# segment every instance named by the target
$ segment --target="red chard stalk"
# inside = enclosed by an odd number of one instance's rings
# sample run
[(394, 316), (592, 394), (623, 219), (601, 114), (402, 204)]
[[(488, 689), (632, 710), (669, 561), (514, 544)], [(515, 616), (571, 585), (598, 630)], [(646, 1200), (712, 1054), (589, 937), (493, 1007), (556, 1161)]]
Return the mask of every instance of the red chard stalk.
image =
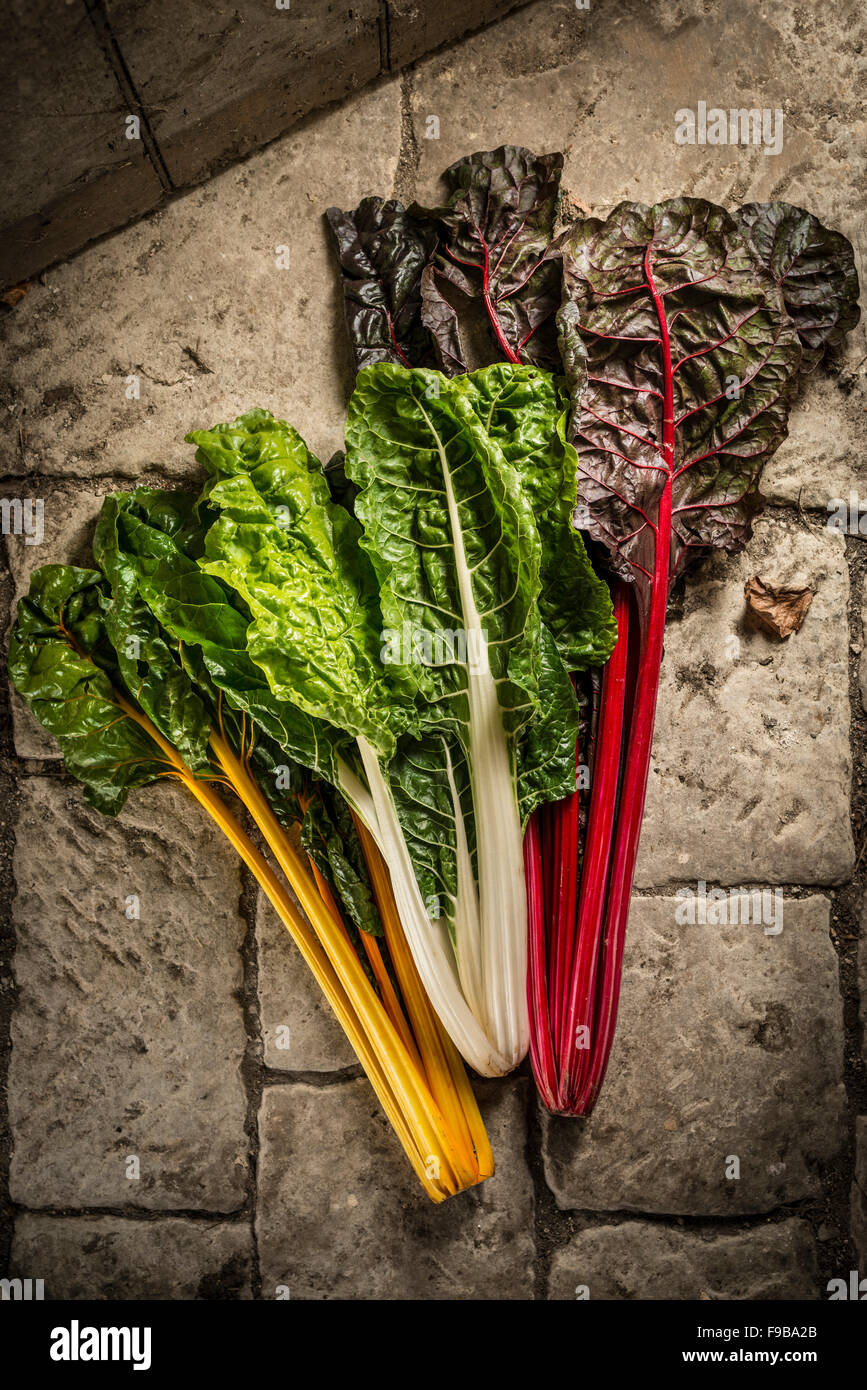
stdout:
[[(849, 243), (800, 210), (780, 204), (744, 208), (735, 220), (721, 208), (698, 199), (674, 199), (651, 208), (624, 203), (604, 222), (593, 219), (577, 224), (562, 237), (564, 301), (559, 317), (560, 343), (573, 400), (565, 437), (576, 456), (578, 518), (606, 554), (612, 572), (620, 638), (606, 671), (566, 1020), (562, 1030), (558, 1109), (579, 1115), (592, 1111), (605, 1075), (616, 1023), (625, 935), (649, 771), (668, 597), (679, 574), (714, 549), (737, 551), (746, 543), (762, 501), (758, 490), (762, 466), (786, 436), (788, 416), (805, 352), (812, 367), (828, 346), (836, 346), (858, 318), (857, 285)], [(624, 704), (631, 653), (635, 682)]]

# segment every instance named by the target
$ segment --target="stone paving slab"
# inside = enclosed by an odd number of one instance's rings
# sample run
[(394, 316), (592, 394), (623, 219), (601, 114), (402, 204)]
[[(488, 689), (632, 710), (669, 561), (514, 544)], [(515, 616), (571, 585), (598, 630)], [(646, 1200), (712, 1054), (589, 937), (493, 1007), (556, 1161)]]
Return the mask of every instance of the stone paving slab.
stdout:
[(815, 1245), (809, 1225), (801, 1219), (792, 1219), (747, 1230), (698, 1231), (639, 1221), (613, 1226), (602, 1225), (585, 1229), (553, 1255), (548, 1294), (550, 1299), (633, 1300), (809, 1300), (819, 1298)]
[[(352, 5), (315, 2), (291, 5), (263, 5), (260, 0), (235, 0), (231, 8), (171, 0), (152, 0), (144, 7), (132, 0), (107, 0), (108, 18), (142, 103), (150, 114), (151, 127), (173, 183), (178, 187), (205, 177), (217, 160), (233, 161), (272, 139), (325, 100), (337, 101), (376, 76), (380, 71), (379, 0), (353, 0)], [(184, 42), (172, 44), (168, 37), (181, 30)]]
[(865, 1062), (867, 1062), (867, 899), (865, 899), (861, 916), (857, 963), (858, 973), (858, 983), (863, 1054)]
[(130, 110), (101, 48), (83, 0), (48, 7), (30, 2), (4, 6), (4, 139), (0, 153), (4, 199), (0, 245), (0, 285), (12, 284), (96, 237), (155, 206), (163, 191), (141, 141), (126, 139), (125, 119)]
[(442, 0), (434, 7), (411, 0), (293, 0), (239, 0), (231, 7), (214, 6), (202, 0), (106, 0), (98, 5), (82, 0), (15, 0), (4, 17), (4, 68), (9, 77), (4, 111), (9, 127), (4, 185), (8, 193), (0, 229), (0, 285), (12, 285), (163, 202), (172, 191), (203, 179), (284, 133), (314, 110), (336, 102), (383, 73), (395, 71), (458, 35), (487, 23), (515, 7), (521, 0)]
[[(13, 1143), (10, 1185), (13, 1200), (30, 1207), (105, 1206), (232, 1211), (242, 1206), (247, 1175), (246, 1101), (239, 1071), (246, 1039), (237, 995), (242, 979), (239, 951), (245, 929), (238, 915), (239, 879), (237, 860), (221, 833), (176, 789), (159, 786), (136, 795), (116, 822), (87, 809), (78, 790), (45, 777), (24, 781), (16, 832), (14, 921), (18, 938), (13, 970), (20, 994), (13, 1020), (8, 1104)], [(129, 894), (139, 897), (140, 920), (126, 920)], [(139, 1179), (127, 1177), (129, 1155), (139, 1157)]]
[(412, 62), (468, 29), (477, 27), (502, 17), (509, 11), (519, 6), (524, 0), (474, 0), (471, 5), (465, 0), (440, 0), (435, 4), (426, 3), (422, 0), (387, 0), (388, 22), (388, 46), (391, 69), (396, 70)]
[[(302, 128), (107, 242), (90, 248), (36, 285), (3, 324), (12, 385), (0, 399), (14, 408), (4, 412), (0, 442), (10, 472), (136, 480), (145, 472), (195, 479), (202, 476), (184, 434), (232, 418), (258, 404), (291, 421), (324, 460), (343, 444), (343, 421), (352, 377), (340, 293), (323, 212), (331, 203), (351, 208), (369, 190), (391, 191), (401, 142), (400, 79), (381, 80), (350, 102), (309, 119)], [(139, 398), (127, 399), (130, 375), (138, 377)], [(276, 265), (279, 247), (288, 247), (288, 269)]]
[(183, 1218), (161, 1218), (151, 1221), (106, 1217), (52, 1217), (24, 1212), (17, 1218), (10, 1265), (10, 1277), (44, 1278), (46, 1300), (126, 1300), (130, 1299), (217, 1300), (247, 1300), (251, 1299), (252, 1239), (249, 1225), (195, 1221)]
[[(543, 1150), (547, 1180), (561, 1209), (622, 1210), (702, 1216), (759, 1213), (819, 1193), (822, 1167), (832, 1161), (845, 1140), (842, 1015), (836, 955), (829, 938), (829, 903), (823, 896), (784, 901), (784, 930), (777, 936), (765, 936), (761, 925), (679, 925), (675, 920), (676, 900), (664, 897), (634, 898), (627, 937), (618, 1029), (604, 1088), (594, 1113), (587, 1121), (546, 1116)], [(725, 1176), (731, 1155), (739, 1159), (739, 1179)]]
[(480, 1103), (497, 1162), (497, 1174), (482, 1185), (436, 1206), (423, 1194), (365, 1079), (322, 1087), (294, 1083), (265, 1088), (260, 1118), (260, 1190), (256, 1224), (264, 1298), (275, 1297), (278, 1286), (288, 1288), (291, 1299), (462, 1299), (525, 1299), (533, 1296), (533, 1188), (525, 1157), (526, 1081), (480, 1084)]
[(266, 1066), (284, 1071), (297, 1072), (327, 1072), (358, 1065), (358, 1059), (313, 977), (267, 899), (260, 894), (257, 906), (256, 930), (258, 947), (260, 1016)]
[[(825, 530), (761, 520), (745, 552), (736, 557), (714, 557), (705, 573), (686, 584), (682, 618), (668, 620), (646, 810), (636, 875), (638, 887), (659, 887), (667, 882), (836, 884), (851, 878), (855, 857), (849, 814), (851, 772), (848, 693), (848, 581), (843, 538)], [(802, 629), (784, 642), (750, 628), (745, 620), (744, 582), (755, 573), (772, 583), (808, 583), (816, 592)]]
[[(821, 368), (806, 380), (791, 411), (788, 436), (771, 459), (763, 474), (762, 491), (774, 501), (820, 510), (828, 520), (838, 514), (841, 501), (847, 508), (847, 527), (855, 532), (864, 518), (863, 535), (867, 534), (867, 382), (863, 369), (867, 343), (863, 323), (849, 336), (837, 374), (831, 375)], [(859, 256), (859, 272), (862, 286), (867, 282), (863, 256)], [(855, 506), (849, 501), (854, 492)]]

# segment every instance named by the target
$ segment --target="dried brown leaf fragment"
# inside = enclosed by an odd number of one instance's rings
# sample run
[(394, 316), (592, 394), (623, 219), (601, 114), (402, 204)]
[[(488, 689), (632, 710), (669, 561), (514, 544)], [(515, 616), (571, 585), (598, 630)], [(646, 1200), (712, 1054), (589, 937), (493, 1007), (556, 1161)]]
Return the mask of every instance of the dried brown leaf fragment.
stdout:
[(775, 586), (757, 576), (753, 576), (745, 584), (744, 593), (751, 619), (757, 627), (783, 640), (800, 629), (812, 601), (814, 591), (809, 586), (799, 587)]

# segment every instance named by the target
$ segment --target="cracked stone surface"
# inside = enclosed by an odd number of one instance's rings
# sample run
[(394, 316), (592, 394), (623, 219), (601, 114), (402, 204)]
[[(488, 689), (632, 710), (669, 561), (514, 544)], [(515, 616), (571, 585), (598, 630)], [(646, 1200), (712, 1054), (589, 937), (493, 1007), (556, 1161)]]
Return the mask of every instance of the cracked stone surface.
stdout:
[(820, 1192), (820, 1168), (834, 1159), (845, 1138), (842, 1015), (836, 956), (828, 935), (829, 903), (820, 895), (783, 903), (783, 932), (765, 936), (762, 925), (678, 925), (675, 898), (634, 898), (627, 937), (618, 1030), (604, 1087), (592, 1117), (581, 1121), (545, 1116), (544, 1160), (547, 1179), (560, 1208), (605, 1211), (625, 1210), (700, 1216), (758, 1213)]
[[(256, 1221), (264, 1298), (275, 1297), (277, 1288), (286, 1286), (292, 1299), (526, 1299), (533, 1293), (533, 1188), (525, 1157), (526, 1081), (481, 1084), (479, 1101), (497, 1161), (497, 1173), (483, 1185), (434, 1207), (423, 1195), (399, 1149), (365, 1081), (358, 1080), (324, 1087), (296, 1084), (266, 1087), (260, 1119), (260, 1198)], [(323, 1168), (339, 1177), (336, 1183), (323, 1181)]]
[[(246, 1102), (239, 1069), (246, 1040), (239, 1002), (243, 924), (238, 915), (238, 864), (222, 834), (174, 788), (152, 788), (132, 798), (116, 822), (87, 809), (77, 788), (38, 777), (24, 783), (16, 832), (14, 921), (18, 938), (13, 968), (20, 995), (13, 1022), (8, 1102), (13, 1145), (10, 1187), (15, 1201), (30, 1207), (133, 1206), (154, 1209), (235, 1210), (243, 1203), (247, 1173)], [(139, 897), (140, 920), (126, 920), (127, 896)]]
[[(821, 510), (827, 521), (838, 517), (841, 503), (845, 504), (845, 529), (867, 535), (867, 460), (865, 456), (865, 419), (867, 415), (867, 384), (862, 370), (867, 349), (863, 322), (849, 337), (838, 371), (832, 376), (820, 371), (805, 382), (790, 414), (789, 434), (769, 463), (763, 475), (762, 491), (775, 501)], [(865, 280), (863, 263), (859, 268), (862, 286)]]
[(5, 286), (27, 276), (90, 237), (95, 237), (154, 206), (162, 193), (160, 183), (141, 142), (125, 139), (125, 120), (129, 108), (100, 44), (85, 5), (68, 3), (52, 9), (49, 23), (37, 4), (8, 5), (4, 14), (4, 42), (16, 61), (7, 61), (3, 103), (6, 133), (2, 154), (4, 197), (0, 278)]
[[(686, 585), (682, 618), (668, 620), (647, 801), (636, 880), (639, 887), (660, 886), (667, 882), (836, 884), (850, 878), (855, 863), (849, 816), (851, 769), (848, 700), (848, 580), (842, 536), (763, 519), (746, 551), (735, 558), (714, 558), (705, 572)], [(783, 642), (750, 628), (745, 618), (744, 583), (754, 573), (773, 583), (809, 584), (816, 593), (802, 629)]]
[[(356, 0), (352, 6), (263, 5), (257, 0), (237, 0), (231, 10), (207, 6), (197, 12), (195, 25), (185, 26), (185, 43), (166, 48), (166, 36), (180, 20), (177, 0), (152, 0), (145, 8), (130, 0), (108, 0), (106, 11), (143, 105), (152, 113), (151, 124), (163, 158), (176, 186), (203, 177), (216, 160), (237, 158), (276, 135), (324, 99), (336, 100), (376, 76), (380, 69), (379, 0)], [(327, 97), (323, 98), (323, 73), (327, 74)]]
[(594, 1300), (801, 1300), (818, 1298), (815, 1244), (809, 1225), (804, 1220), (793, 1219), (745, 1231), (699, 1231), (679, 1229), (638, 1221), (615, 1226), (595, 1226), (582, 1231), (553, 1256), (549, 1284), (549, 1298), (563, 1300), (583, 1298)]
[(109, 1217), (54, 1217), (25, 1213), (17, 1218), (10, 1268), (13, 1277), (45, 1279), (45, 1299), (104, 1300), (150, 1299), (217, 1300), (251, 1299), (252, 1239), (248, 1226), (174, 1218), (146, 1221)]

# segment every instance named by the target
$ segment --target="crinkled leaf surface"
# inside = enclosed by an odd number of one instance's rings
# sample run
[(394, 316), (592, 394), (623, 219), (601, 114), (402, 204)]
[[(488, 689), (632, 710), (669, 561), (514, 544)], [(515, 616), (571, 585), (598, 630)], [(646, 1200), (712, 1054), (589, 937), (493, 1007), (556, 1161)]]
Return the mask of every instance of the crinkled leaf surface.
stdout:
[[(169, 639), (146, 602), (140, 597), (136, 564), (119, 531), (130, 507), (150, 500), (164, 525), (178, 531), (188, 524), (193, 499), (184, 494), (160, 494), (146, 489), (137, 494), (113, 494), (105, 499), (94, 537), (94, 557), (106, 578), (109, 595), (105, 603), (106, 632), (115, 652), (124, 683), (134, 700), (192, 769), (199, 770), (209, 767), (208, 741), (212, 719), (211, 712), (182, 661), (176, 644)], [(145, 526), (133, 512), (128, 516), (132, 526)], [(165, 544), (175, 544), (168, 535)]]
[[(334, 731), (273, 694), (262, 671), (252, 660), (246, 647), (250, 615), (241, 607), (231, 589), (200, 569), (197, 558), (203, 552), (205, 532), (215, 513), (202, 520), (194, 495), (143, 488), (107, 498), (95, 538), (95, 554), (107, 573), (122, 569), (140, 601), (173, 641), (172, 658), (193, 676), (200, 694), (210, 692), (209, 722), (215, 724), (219, 716), (229, 723), (229, 708), (218, 709), (220, 691), (231, 709), (245, 712), (275, 744), (268, 762), (291, 772), (292, 759), (325, 776), (334, 776)], [(272, 776), (263, 785), (273, 786)]]
[(574, 792), (576, 783), (575, 752), (580, 730), (580, 710), (573, 686), (551, 632), (544, 624), (541, 633), (540, 714), (527, 727), (522, 735), (518, 751), (518, 793), (522, 822), (526, 823), (533, 810), (544, 802), (560, 800)]
[(464, 750), (455, 738), (429, 735), (423, 739), (403, 738), (388, 768), (389, 786), (412, 859), (416, 878), (429, 916), (435, 920), (443, 919), (451, 932), (455, 945), (454, 920), (459, 887), (459, 841), (464, 840), (473, 878), (478, 879), (477, 838), (469, 764)]
[(410, 669), (425, 699), (424, 723), (465, 740), (469, 721), (468, 670), (472, 662), (486, 662), (494, 680), (507, 734), (516, 735), (538, 707), (540, 628), (536, 604), (540, 585), (541, 544), (521, 477), (488, 430), (474, 375), (448, 379), (437, 372), (382, 366), (360, 372), (348, 415), (346, 472), (361, 488), (354, 507), (364, 529), (361, 544), (370, 556), (380, 582), (380, 601), (386, 631), (395, 635), (392, 662)]
[(353, 738), (364, 736), (384, 755), (393, 751), (395, 736), (413, 720), (411, 701), (400, 700), (381, 661), (382, 624), (375, 576), (360, 542), (360, 525), (333, 500), (319, 463), (292, 428), (263, 411), (254, 411), (229, 424), (188, 436), (198, 447), (198, 456), (216, 477), (208, 492), (208, 504), (220, 514), (206, 535), (202, 570), (238, 592), (252, 615), (245, 639), (250, 658), (264, 672), (272, 692), (310, 717)]
[(437, 236), (433, 227), (412, 217), (398, 201), (368, 196), (351, 212), (329, 207), (326, 214), (336, 243), (343, 284), (345, 319), (357, 369), (380, 361), (410, 366), (426, 365), (432, 361), (431, 337), (421, 321), (421, 278)]
[(106, 634), (102, 577), (97, 571), (62, 565), (47, 565), (33, 572), (29, 594), (20, 601), (10, 640), (9, 665), (11, 679), (42, 725), (58, 740), (68, 771), (83, 783), (85, 800), (104, 814), (115, 815), (121, 810), (130, 790), (149, 784), (168, 770), (161, 749), (140, 726), (125, 715), (116, 698), (122, 681)]
[(541, 589), (538, 601), (542, 620), (552, 633), (568, 670), (574, 671), (605, 664), (617, 638), (608, 585), (595, 574), (579, 532), (571, 525), (577, 487), (574, 451), (565, 450), (557, 426), (569, 403), (560, 379), (538, 369), (496, 365), (472, 374), (474, 408), (491, 436), (520, 476), (539, 534), (541, 546)]
[(567, 437), (577, 450), (579, 523), (608, 549), (614, 570), (635, 582), (644, 612), (656, 561), (656, 527), (670, 529), (669, 578), (714, 546), (734, 551), (746, 542), (759, 504), (758, 485), (763, 464), (787, 434), (787, 418), (801, 355), (797, 335), (776, 283), (757, 264), (727, 212), (700, 199), (675, 199), (650, 207), (625, 202), (604, 222), (592, 219), (577, 224), (561, 239), (565, 301), (559, 317), (562, 350), (573, 403)]
[(441, 233), (440, 245), (422, 277), (422, 319), (434, 337), (440, 367), (448, 376), (468, 370), (468, 342), (473, 307), (477, 304), (483, 309), (498, 356), (512, 362), (527, 362), (554, 369), (559, 368), (553, 323), (560, 296), (559, 268), (546, 257), (553, 231), (563, 160), (561, 153), (538, 156), (521, 147), (504, 145), (493, 151), (477, 153), (455, 162), (443, 175), (449, 194), (446, 204), (429, 210), (413, 204), (409, 212), (417, 218), (435, 220)]
[[(427, 703), (422, 717), (429, 731), (443, 733), (442, 745), (428, 739), (414, 746), (396, 798), (407, 835), (413, 833), (405, 798), (432, 799), (439, 810), (418, 835), (420, 859), (434, 845), (430, 892), (438, 875), (454, 886), (454, 871), (443, 866), (443, 853), (453, 851), (453, 834), (436, 833), (449, 821), (455, 788), (463, 805), (472, 781), (465, 767), (473, 758), (467, 675), (474, 621), (480, 622), (506, 730), (517, 743), (518, 793), (523, 817), (539, 802), (573, 790), (577, 705), (567, 670), (607, 659), (615, 636), (607, 586), (594, 576), (580, 539), (570, 527), (575, 472), (556, 438), (555, 423), (564, 406), (555, 379), (536, 368), (499, 364), (449, 381), (436, 373), (379, 368), (360, 375), (347, 426), (347, 470), (361, 488), (356, 507), (381, 584), (381, 602), (387, 629), (397, 636), (395, 659), (410, 660)], [(470, 853), (475, 853), (470, 801), (465, 811)], [(558, 641), (541, 619), (550, 610)]]
[[(158, 689), (161, 677), (166, 691), (185, 679), (193, 679), (203, 714), (195, 726), (205, 738), (218, 721), (236, 752), (249, 751), (259, 784), (280, 819), (287, 824), (304, 821), (305, 841), (323, 874), (336, 887), (354, 925), (377, 935), (382, 930), (354, 825), (346, 804), (321, 780), (313, 797), (302, 766), (336, 778), (333, 732), (272, 693), (262, 672), (245, 651), (249, 616), (234, 606), (232, 593), (215, 578), (202, 572), (194, 557), (202, 554), (205, 531), (214, 514), (202, 517), (195, 495), (142, 488), (106, 498), (94, 546), (100, 562), (118, 585), (111, 616), (125, 610), (126, 626), (117, 633), (124, 643), (136, 634), (139, 649), (166, 655), (175, 669), (161, 660), (139, 691), (139, 701), (167, 737), (171, 733)], [(257, 725), (255, 737), (234, 712), (241, 710)], [(151, 677), (158, 690), (155, 699), (150, 687)]]
[(803, 209), (785, 202), (744, 204), (734, 215), (735, 222), (760, 264), (768, 270), (781, 290), (787, 312), (795, 323), (803, 349), (802, 371), (815, 367), (828, 350), (839, 346), (860, 318), (859, 285), (852, 245), (841, 233), (828, 229), (814, 216)]

